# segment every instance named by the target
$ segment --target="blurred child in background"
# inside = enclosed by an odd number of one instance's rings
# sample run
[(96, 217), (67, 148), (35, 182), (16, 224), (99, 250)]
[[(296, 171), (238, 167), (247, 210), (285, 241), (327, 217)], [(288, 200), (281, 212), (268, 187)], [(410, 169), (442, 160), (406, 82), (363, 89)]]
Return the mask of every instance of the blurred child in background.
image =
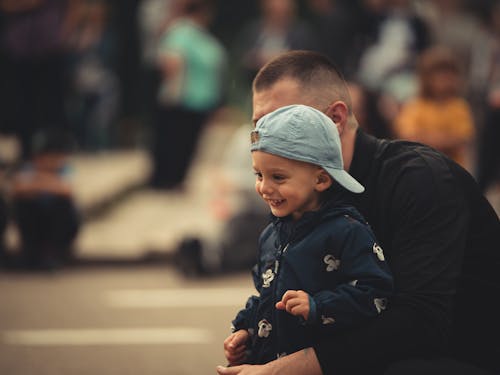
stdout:
[(396, 137), (410, 140), (426, 144), (442, 152), (463, 166), (466, 166), (467, 156), (467, 148), (474, 135), (474, 127), (472, 114), (470, 106), (461, 95), (462, 76), (459, 62), (449, 49), (441, 46), (435, 46), (424, 51), (420, 57), (418, 64), (419, 94), (414, 98), (404, 103), (394, 122), (394, 130)]
[(71, 246), (80, 226), (79, 212), (75, 204), (72, 187), (69, 181), (70, 170), (68, 160), (72, 147), (71, 138), (63, 132), (47, 132), (40, 133), (34, 138), (33, 157), (24, 164), (14, 175), (11, 192), (14, 220), (20, 235), (22, 261), (25, 266), (32, 269), (51, 269), (60, 265), (69, 258), (71, 251)]

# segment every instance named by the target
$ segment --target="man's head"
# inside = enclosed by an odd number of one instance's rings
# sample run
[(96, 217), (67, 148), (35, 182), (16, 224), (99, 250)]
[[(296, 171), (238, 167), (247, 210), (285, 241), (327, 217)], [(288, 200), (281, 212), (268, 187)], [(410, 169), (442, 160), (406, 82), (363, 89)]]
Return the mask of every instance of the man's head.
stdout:
[(345, 168), (349, 168), (354, 147), (355, 131), (358, 125), (352, 112), (350, 95), (346, 84), (342, 76), (333, 64), (323, 55), (310, 51), (290, 51), (276, 57), (260, 69), (253, 82), (253, 119), (254, 123), (264, 115), (284, 106), (295, 104), (302, 104), (310, 106), (321, 111), (331, 118), (338, 128), (342, 144)]

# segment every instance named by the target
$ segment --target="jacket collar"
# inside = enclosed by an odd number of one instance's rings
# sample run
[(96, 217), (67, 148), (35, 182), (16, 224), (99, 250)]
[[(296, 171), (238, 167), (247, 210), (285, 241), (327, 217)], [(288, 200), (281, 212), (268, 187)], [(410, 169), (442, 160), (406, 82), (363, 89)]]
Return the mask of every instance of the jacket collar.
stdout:
[(356, 213), (341, 199), (330, 199), (323, 204), (320, 209), (316, 211), (306, 212), (303, 215), (298, 221), (294, 221), (291, 216), (283, 217), (277, 217), (271, 214), (273, 222), (279, 234), (280, 241), (283, 243), (298, 240), (306, 235), (315, 227), (324, 220), (336, 216), (347, 214), (355, 217), (362, 222), (362, 218)]

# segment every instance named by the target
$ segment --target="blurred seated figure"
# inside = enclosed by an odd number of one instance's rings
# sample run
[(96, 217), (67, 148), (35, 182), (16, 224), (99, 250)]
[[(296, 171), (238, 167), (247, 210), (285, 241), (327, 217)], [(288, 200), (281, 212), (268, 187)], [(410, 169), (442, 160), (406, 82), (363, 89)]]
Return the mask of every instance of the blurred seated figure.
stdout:
[(423, 52), (419, 59), (418, 72), (420, 91), (418, 95), (405, 103), (396, 117), (394, 123), (394, 130), (397, 137), (426, 144), (442, 152), (464, 167), (467, 159), (467, 148), (474, 135), (474, 126), (471, 108), (461, 94), (462, 77), (459, 62), (452, 52), (444, 46), (435, 46)]
[(182, 273), (187, 276), (194, 276), (239, 270), (247, 270), (255, 264), (257, 257), (257, 239), (261, 231), (268, 223), (270, 217), (266, 206), (255, 192), (255, 177), (252, 171), (252, 163), (249, 153), (249, 134), (252, 128), (251, 124), (244, 124), (235, 130), (224, 151), (223, 159), (220, 170), (215, 174), (213, 195), (211, 198), (210, 217), (218, 223), (215, 230), (204, 235), (195, 235), (186, 237), (179, 245), (176, 255), (177, 266)]
[(51, 269), (61, 265), (70, 258), (72, 245), (80, 225), (79, 213), (74, 200), (72, 187), (69, 181), (69, 174), (70, 170), (68, 160), (72, 147), (71, 138), (62, 132), (48, 131), (38, 134), (34, 139), (33, 154), (32, 158), (23, 164), (13, 176), (11, 195), (11, 199), (14, 221), (18, 229), (21, 243), (21, 258), (24, 266), (33, 269)]

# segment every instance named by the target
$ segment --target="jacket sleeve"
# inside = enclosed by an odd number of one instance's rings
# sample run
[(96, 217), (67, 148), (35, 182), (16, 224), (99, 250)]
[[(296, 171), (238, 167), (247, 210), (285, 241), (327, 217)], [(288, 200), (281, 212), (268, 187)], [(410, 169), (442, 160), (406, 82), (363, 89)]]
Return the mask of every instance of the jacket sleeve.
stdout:
[[(253, 295), (248, 298), (246, 303), (245, 308), (239, 311), (235, 318), (232, 322), (231, 327), (232, 332), (236, 332), (238, 330), (251, 328), (253, 319), (255, 316), (256, 312), (260, 299), (258, 296)], [(258, 263), (252, 269), (252, 275), (254, 282), (255, 287), (257, 291), (259, 291), (260, 285), (260, 280), (259, 276)]]
[(354, 328), (347, 333), (325, 338), (314, 347), (324, 374), (355, 374), (370, 370), (370, 373), (379, 373), (391, 363), (407, 358), (416, 358), (440, 354), (447, 348), (452, 306), (466, 241), (470, 209), (466, 203), (464, 194), (442, 157), (434, 157), (434, 162), (420, 157), (415, 159), (392, 177), (388, 174), (384, 175), (384, 193), (377, 197), (387, 205), (388, 224), (391, 253), (386, 255), (393, 274), (396, 288), (387, 311), (363, 325)]
[(236, 317), (232, 322), (232, 328), (231, 326), (232, 333), (242, 329), (246, 330), (251, 327), (251, 323), (252, 319), (255, 315), (255, 312), (260, 298), (256, 296), (252, 296), (247, 299), (246, 305), (244, 309), (240, 310)]
[(308, 323), (317, 324), (325, 328), (331, 328), (337, 330), (353, 326), (367, 319), (378, 315), (386, 308), (387, 298), (393, 293), (393, 279), (385, 260), (382, 248), (377, 244), (371, 231), (366, 225), (348, 217), (341, 217), (342, 223), (341, 233), (335, 233), (335, 247), (341, 247), (341, 255), (335, 264), (335, 274), (342, 282), (332, 290), (323, 290), (312, 296), (313, 303)]

